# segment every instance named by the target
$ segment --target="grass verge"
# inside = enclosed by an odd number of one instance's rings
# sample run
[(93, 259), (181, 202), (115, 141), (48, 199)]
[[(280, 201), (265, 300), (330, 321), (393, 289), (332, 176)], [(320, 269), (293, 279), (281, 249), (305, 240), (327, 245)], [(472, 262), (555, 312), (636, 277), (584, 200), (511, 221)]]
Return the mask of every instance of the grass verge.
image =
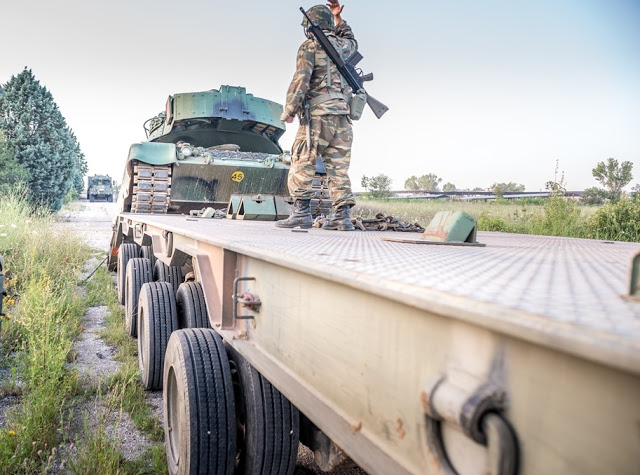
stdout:
[(376, 200), (360, 197), (352, 215), (370, 219), (380, 212), (409, 223), (418, 223), (425, 227), (438, 211), (462, 211), (475, 218), (480, 231), (496, 231), (514, 233), (584, 238), (620, 241), (640, 242), (640, 198), (624, 198), (615, 203), (608, 203), (602, 207), (581, 205), (571, 199), (557, 196), (542, 200), (500, 200), (485, 202), (471, 202), (440, 200), (427, 201), (423, 200)]
[(54, 228), (52, 217), (44, 211), (30, 205), (20, 193), (11, 193), (0, 196), (0, 252), (5, 260), (6, 285), (9, 295), (5, 297), (6, 311), (0, 335), (3, 361), (11, 352), (14, 372), (19, 383), (10, 383), (20, 388), (21, 403), (7, 414), (6, 429), (0, 431), (0, 473), (32, 473), (43, 470), (49, 463), (56, 447), (63, 414), (69, 402), (78, 392), (76, 373), (66, 367), (67, 357), (81, 328), (81, 319), (86, 305), (77, 290), (77, 279), (91, 251), (79, 240), (65, 235)]
[[(20, 403), (7, 413), (0, 431), (0, 474), (17, 474), (46, 473), (53, 469), (68, 473), (166, 473), (162, 429), (149, 410), (138, 375), (136, 345), (124, 332), (122, 308), (117, 304), (111, 275), (102, 267), (87, 284), (86, 292), (78, 290), (78, 278), (92, 252), (81, 240), (70, 236), (55, 226), (53, 217), (44, 211), (33, 207), (18, 193), (0, 195), (0, 253), (5, 259), (6, 286), (9, 294), (4, 300), (6, 316), (3, 320), (0, 335), (0, 366), (9, 367), (11, 376), (0, 382), (0, 397), (17, 396)], [(82, 318), (88, 306), (107, 305), (111, 313), (105, 337), (119, 348), (118, 357), (123, 364), (117, 373), (100, 388), (81, 388), (76, 372), (68, 362), (75, 340), (82, 330)], [(110, 433), (112, 426), (105, 414), (121, 414), (126, 411), (134, 422), (154, 443), (148, 451), (133, 462), (123, 459), (120, 443)], [(84, 430), (74, 434), (74, 413), (93, 400), (99, 408), (97, 421), (85, 422)], [(75, 440), (70, 446), (63, 444)]]

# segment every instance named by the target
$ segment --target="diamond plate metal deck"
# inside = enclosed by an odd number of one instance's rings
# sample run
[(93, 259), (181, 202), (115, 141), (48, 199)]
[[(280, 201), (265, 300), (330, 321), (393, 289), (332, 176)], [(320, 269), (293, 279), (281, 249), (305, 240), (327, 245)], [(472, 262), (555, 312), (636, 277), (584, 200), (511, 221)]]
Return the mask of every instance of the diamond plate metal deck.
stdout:
[(487, 247), (436, 246), (385, 241), (384, 236), (407, 234), (396, 232), (342, 232), (313, 229), (301, 232), (275, 228), (274, 222), (259, 222), (197, 219), (180, 216), (154, 216), (138, 215), (131, 218), (231, 250), (404, 302), (429, 311), (457, 318), (543, 344), (564, 347), (568, 341), (575, 351), (586, 356), (595, 344), (609, 353), (594, 358), (606, 363), (608, 358), (640, 373), (640, 303), (625, 299), (632, 257), (640, 250), (640, 244), (553, 237), (480, 232), (477, 239)]

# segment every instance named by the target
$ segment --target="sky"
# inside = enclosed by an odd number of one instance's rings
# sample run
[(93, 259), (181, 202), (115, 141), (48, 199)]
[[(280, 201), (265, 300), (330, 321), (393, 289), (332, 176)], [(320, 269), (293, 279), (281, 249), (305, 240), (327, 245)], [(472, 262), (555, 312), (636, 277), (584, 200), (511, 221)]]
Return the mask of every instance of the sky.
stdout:
[[(640, 181), (640, 0), (469, 0), (384, 2), (380, 0), (344, 0), (343, 18), (351, 25), (364, 58), (358, 66), (375, 76), (366, 86), (369, 93), (391, 109), (379, 120), (369, 111), (355, 124), (350, 175), (354, 191), (361, 191), (361, 177), (384, 174), (392, 178), (392, 190), (402, 190), (407, 177), (433, 173), (460, 189), (487, 188), (497, 181), (524, 184), (527, 191), (543, 190), (546, 182), (553, 179), (557, 162), (570, 191), (598, 185), (590, 170), (609, 157), (634, 163), (634, 179), (629, 187)], [(0, 47), (0, 84), (4, 83), (27, 67), (51, 93), (79, 142), (89, 164), (89, 174), (108, 174), (120, 182), (130, 144), (146, 140), (142, 123), (162, 111), (169, 94), (217, 89), (222, 85), (244, 86), (253, 95), (282, 103), (295, 68), (296, 51), (304, 38), (299, 7), (310, 8), (314, 1), (120, 0), (25, 0), (0, 3), (0, 21), (3, 41)], [(280, 140), (281, 148), (290, 150), (298, 124), (294, 121)]]

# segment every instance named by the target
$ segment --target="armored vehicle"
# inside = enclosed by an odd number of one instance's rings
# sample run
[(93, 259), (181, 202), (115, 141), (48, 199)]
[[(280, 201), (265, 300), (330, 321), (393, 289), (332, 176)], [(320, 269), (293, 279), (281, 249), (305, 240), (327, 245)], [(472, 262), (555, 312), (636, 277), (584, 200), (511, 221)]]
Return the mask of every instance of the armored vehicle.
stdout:
[(96, 200), (105, 200), (109, 202), (113, 202), (113, 181), (109, 175), (95, 175), (92, 177), (88, 177), (87, 190), (87, 199), (92, 202)]
[[(118, 209), (124, 212), (145, 213), (186, 213), (203, 208), (226, 209), (232, 214), (239, 212), (243, 218), (278, 219), (289, 215), (287, 177), (290, 166), (290, 154), (283, 151), (278, 141), (285, 131), (285, 123), (281, 121), (282, 105), (247, 93), (244, 87), (223, 85), (217, 90), (173, 94), (167, 98), (165, 110), (143, 124), (148, 141), (134, 144), (130, 147)], [(328, 208), (326, 187), (316, 192), (319, 197), (312, 204), (317, 209), (321, 204)], [(316, 181), (317, 188), (321, 188), (321, 179)], [(257, 209), (257, 213), (252, 213), (247, 208)]]

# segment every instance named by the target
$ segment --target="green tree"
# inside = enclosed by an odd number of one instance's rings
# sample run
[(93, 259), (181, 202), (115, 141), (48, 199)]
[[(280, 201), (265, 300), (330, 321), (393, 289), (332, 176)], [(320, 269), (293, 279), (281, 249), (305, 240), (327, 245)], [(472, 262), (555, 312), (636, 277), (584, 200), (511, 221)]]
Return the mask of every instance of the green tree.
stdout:
[(405, 181), (404, 188), (408, 190), (438, 191), (439, 191), (439, 185), (443, 180), (436, 175), (430, 172), (430, 174), (426, 174), (419, 177), (413, 176), (410, 177)]
[(418, 178), (414, 175), (405, 180), (404, 187), (404, 189), (409, 190), (418, 190)]
[(448, 192), (457, 190), (456, 186), (452, 183), (449, 182), (444, 185), (443, 186), (443, 191)]
[(371, 178), (362, 175), (361, 186), (366, 189), (370, 197), (375, 198), (386, 198), (391, 196), (391, 187), (392, 181), (386, 174), (380, 174), (376, 176)]
[(21, 183), (26, 183), (29, 179), (29, 175), (26, 169), (19, 163), (8, 149), (4, 138), (0, 130), (0, 194), (4, 193), (17, 186)]
[(517, 184), (513, 182), (507, 183), (495, 183), (491, 185), (490, 190), (495, 194), (497, 198), (502, 198), (505, 192), (521, 192), (525, 190), (525, 185)]
[(588, 205), (602, 205), (606, 200), (609, 194), (604, 190), (597, 187), (590, 187), (583, 191), (580, 198), (582, 203)]
[(86, 165), (83, 155), (79, 156), (79, 146), (75, 137), (67, 125), (50, 92), (36, 80), (31, 70), (26, 69), (16, 76), (13, 76), (3, 87), (6, 95), (0, 101), (0, 127), (5, 133), (8, 149), (15, 158), (29, 173), (29, 189), (33, 199), (53, 209), (57, 209), (62, 204), (62, 199), (72, 187), (78, 173), (82, 173), (82, 164)]
[(73, 153), (75, 162), (74, 171), (72, 182), (72, 187), (75, 192), (80, 193), (84, 190), (84, 178), (88, 171), (88, 165), (86, 161), (84, 153), (81, 150), (79, 143), (78, 143), (74, 133), (69, 128), (69, 147), (73, 147), (74, 153)]
[(616, 201), (619, 200), (622, 194), (622, 188), (632, 181), (633, 177), (632, 175), (633, 163), (628, 161), (620, 163), (615, 158), (608, 158), (607, 162), (599, 162), (592, 170), (592, 174), (597, 181), (608, 191), (610, 200)]

